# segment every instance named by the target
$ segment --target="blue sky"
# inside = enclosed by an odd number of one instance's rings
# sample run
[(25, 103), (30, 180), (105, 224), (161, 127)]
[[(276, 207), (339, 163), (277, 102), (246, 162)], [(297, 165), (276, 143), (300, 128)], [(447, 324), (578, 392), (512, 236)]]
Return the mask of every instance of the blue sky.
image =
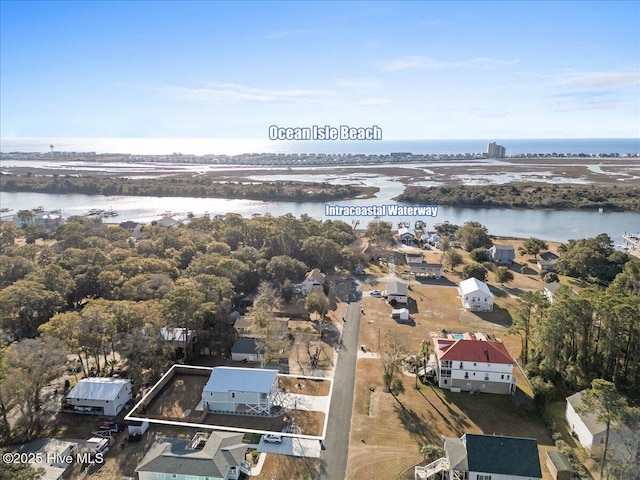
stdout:
[(5, 137), (266, 138), (269, 125), (290, 126), (332, 125), (381, 126), (385, 139), (545, 138), (640, 137), (640, 1), (505, 2), (246, 2), (59, 2), (1, 1), (0, 50), (0, 134)]

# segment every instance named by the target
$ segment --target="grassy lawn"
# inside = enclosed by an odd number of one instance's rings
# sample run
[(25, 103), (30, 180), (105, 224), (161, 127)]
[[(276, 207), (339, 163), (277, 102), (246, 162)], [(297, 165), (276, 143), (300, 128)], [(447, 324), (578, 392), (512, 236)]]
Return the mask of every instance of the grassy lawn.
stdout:
[[(405, 393), (396, 397), (382, 391), (382, 367), (379, 359), (361, 359), (357, 361), (356, 378), (347, 478), (387, 479), (392, 478), (413, 478), (413, 466), (422, 460), (420, 453), (421, 446), (431, 443), (442, 446), (441, 436), (459, 437), (465, 433), (480, 433), (524, 437), (537, 439), (544, 480), (550, 479), (551, 475), (546, 469), (546, 451), (555, 448), (550, 431), (536, 411), (526, 409), (515, 404), (511, 396), (484, 394), (455, 393), (422, 385), (416, 391), (414, 376), (404, 375)], [(421, 341), (446, 332), (481, 332), (492, 335), (503, 342), (513, 357), (518, 359), (521, 349), (520, 336), (507, 334), (517, 300), (513, 293), (519, 289), (542, 289), (542, 281), (537, 274), (521, 274), (517, 266), (514, 272), (515, 280), (504, 288), (494, 285), (490, 286), (496, 296), (493, 312), (471, 313), (462, 308), (456, 287), (460, 279), (458, 272), (447, 272), (441, 280), (410, 281), (410, 308), (416, 325), (403, 325), (390, 318), (391, 307), (381, 299), (365, 296), (362, 303), (365, 314), (361, 319), (359, 343), (376, 353), (384, 344), (386, 335), (392, 334), (400, 338), (411, 355), (418, 352)], [(532, 393), (521, 372), (516, 369), (515, 374), (520, 388), (526, 397)], [(381, 279), (377, 285), (375, 281), (369, 282), (365, 289), (386, 289)], [(438, 261), (433, 252), (428, 252), (426, 261)], [(498, 243), (513, 243), (517, 249), (518, 243), (504, 240)]]

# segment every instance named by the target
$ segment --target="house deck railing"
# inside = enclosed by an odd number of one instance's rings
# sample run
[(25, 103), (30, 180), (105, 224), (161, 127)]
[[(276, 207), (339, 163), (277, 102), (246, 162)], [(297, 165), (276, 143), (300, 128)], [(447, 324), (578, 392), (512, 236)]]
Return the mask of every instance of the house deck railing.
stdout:
[(415, 466), (415, 480), (425, 480), (440, 472), (448, 471), (450, 468), (449, 462), (447, 458), (441, 458), (425, 466)]

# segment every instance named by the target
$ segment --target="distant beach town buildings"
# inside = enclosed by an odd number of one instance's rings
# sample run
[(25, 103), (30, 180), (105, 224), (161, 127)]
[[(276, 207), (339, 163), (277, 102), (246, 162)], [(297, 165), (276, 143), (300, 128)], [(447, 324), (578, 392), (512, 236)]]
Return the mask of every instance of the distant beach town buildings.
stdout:
[(506, 150), (504, 146), (496, 144), (496, 142), (492, 142), (488, 144), (487, 149), (487, 154), (489, 158), (505, 158), (506, 156)]

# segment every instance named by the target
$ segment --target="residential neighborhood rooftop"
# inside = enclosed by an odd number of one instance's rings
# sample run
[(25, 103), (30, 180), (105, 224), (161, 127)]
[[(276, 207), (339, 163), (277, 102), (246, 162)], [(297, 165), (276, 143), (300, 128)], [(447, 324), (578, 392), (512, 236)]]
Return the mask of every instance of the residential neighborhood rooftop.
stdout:
[(214, 367), (209, 379), (204, 388), (205, 391), (233, 391), (256, 392), (267, 392), (271, 391), (272, 386), (277, 377), (277, 371), (269, 369), (261, 369), (230, 367)]
[(467, 279), (460, 282), (459, 285), (462, 295), (465, 295), (479, 290), (484, 293), (493, 297), (493, 295), (487, 285), (474, 277), (472, 277)]
[(535, 439), (472, 434), (465, 434), (463, 438), (466, 445), (468, 466), (469, 471), (485, 472), (509, 476), (507, 475), (538, 478), (542, 477), (537, 444)]
[(69, 393), (68, 397), (86, 400), (115, 400), (120, 392), (123, 385), (130, 383), (130, 380), (110, 377), (90, 377), (79, 380)]
[(452, 360), (474, 362), (480, 362), (513, 365), (515, 362), (507, 350), (503, 343), (486, 340), (448, 339), (447, 338), (434, 338), (434, 343), (436, 347), (436, 354), (443, 360)]
[(243, 434), (223, 432), (211, 432), (203, 448), (192, 448), (192, 440), (185, 439), (165, 438), (158, 439), (144, 457), (135, 471), (156, 472), (166, 474), (187, 474), (191, 476), (225, 478), (230, 465), (241, 465), (248, 446), (242, 443)]

